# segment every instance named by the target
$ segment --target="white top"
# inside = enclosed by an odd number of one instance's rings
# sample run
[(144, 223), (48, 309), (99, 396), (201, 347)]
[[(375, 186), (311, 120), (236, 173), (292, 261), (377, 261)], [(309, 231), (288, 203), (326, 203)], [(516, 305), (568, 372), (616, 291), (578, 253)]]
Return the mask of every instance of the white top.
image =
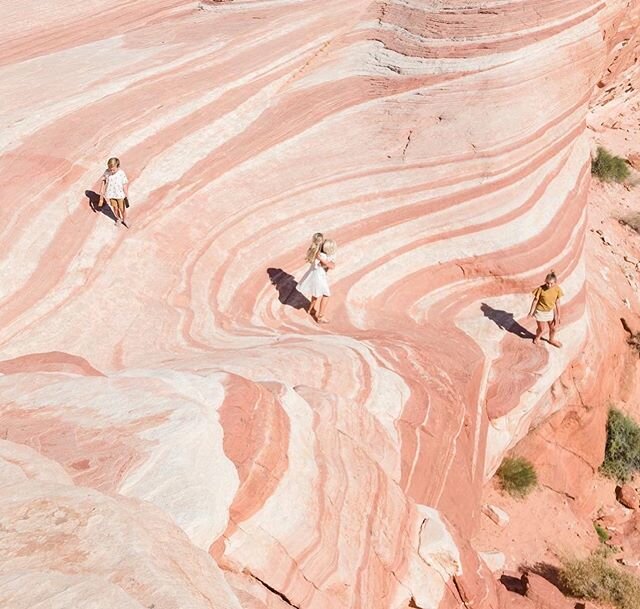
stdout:
[(110, 199), (124, 199), (126, 195), (124, 191), (124, 185), (128, 183), (128, 179), (125, 173), (122, 169), (119, 169), (114, 173), (107, 169), (103, 175), (103, 179), (106, 185), (105, 198)]
[(319, 252), (314, 262), (314, 267), (317, 268), (319, 267), (322, 268), (321, 263), (331, 262), (335, 262), (335, 256), (331, 255), (331, 256), (323, 252)]

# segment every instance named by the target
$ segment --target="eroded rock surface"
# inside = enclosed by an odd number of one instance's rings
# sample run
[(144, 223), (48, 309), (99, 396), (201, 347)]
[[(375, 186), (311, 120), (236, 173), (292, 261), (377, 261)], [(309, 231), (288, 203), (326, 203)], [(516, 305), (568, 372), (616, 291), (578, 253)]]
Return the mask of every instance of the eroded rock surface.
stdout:
[[(583, 345), (594, 328), (585, 305), (585, 209), (590, 153), (584, 122), (595, 85), (633, 65), (639, 2), (525, 1), (518, 4), (355, 0), (276, 0), (199, 3), (174, 0), (52, 2), (5, 5), (0, 53), (0, 98), (3, 104), (0, 321), (0, 421), (2, 430), (0, 599), (12, 607), (141, 607), (353, 609), (498, 607), (494, 576), (467, 542), (480, 514), (480, 491), (506, 451), (535, 426), (595, 383), (601, 363), (599, 350), (583, 358)], [(309, 236), (322, 229), (340, 243), (328, 328), (314, 326), (294, 290)], [(559, 273), (566, 296), (561, 350), (531, 346), (526, 315), (529, 293), (551, 266)], [(129, 231), (88, 207), (104, 162), (117, 154), (132, 179)]]

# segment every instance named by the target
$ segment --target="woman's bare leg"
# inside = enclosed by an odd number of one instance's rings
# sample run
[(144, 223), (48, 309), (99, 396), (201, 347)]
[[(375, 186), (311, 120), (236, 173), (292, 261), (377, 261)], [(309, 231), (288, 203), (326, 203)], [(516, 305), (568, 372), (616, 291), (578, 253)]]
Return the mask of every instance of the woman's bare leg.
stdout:
[(329, 297), (327, 296), (323, 296), (325, 297), (321, 297), (318, 318), (322, 323), (327, 323), (330, 321), (325, 318), (325, 314)]
[(536, 334), (533, 340), (534, 344), (538, 344), (542, 335), (543, 331), (543, 326), (542, 322), (536, 320), (537, 327), (536, 330)]
[(550, 322), (549, 324), (548, 322), (549, 330), (549, 343), (554, 346), (557, 347), (561, 347), (562, 345), (560, 342), (555, 339), (556, 329), (556, 327), (555, 322)]
[(317, 302), (317, 298), (315, 296), (311, 296), (310, 304), (307, 310), (308, 314), (313, 315), (316, 309)]
[(116, 199), (109, 199), (109, 204), (113, 213), (115, 220), (115, 224), (117, 225), (118, 224), (120, 219), (119, 212), (119, 207), (118, 200)]

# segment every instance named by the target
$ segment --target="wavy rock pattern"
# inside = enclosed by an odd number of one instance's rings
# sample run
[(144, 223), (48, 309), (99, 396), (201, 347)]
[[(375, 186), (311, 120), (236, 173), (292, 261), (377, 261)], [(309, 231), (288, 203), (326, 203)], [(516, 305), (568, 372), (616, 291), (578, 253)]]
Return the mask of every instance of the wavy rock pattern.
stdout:
[[(466, 542), (477, 515), (479, 491), (504, 454), (530, 427), (563, 405), (552, 384), (579, 354), (590, 329), (585, 307), (583, 246), (589, 159), (584, 120), (594, 87), (610, 65), (622, 73), (637, 57), (638, 1), (536, 0), (478, 2), (399, 0), (239, 0), (231, 2), (97, 0), (75, 3), (52, 0), (45, 5), (5, 3), (0, 58), (0, 97), (3, 101), (0, 320), (1, 524), (0, 605), (11, 607), (96, 607), (301, 609), (380, 608), (497, 607), (492, 575)], [(338, 265), (331, 273), (333, 322), (328, 329), (313, 326), (293, 293), (308, 237), (320, 228), (340, 242)], [(525, 315), (529, 290), (552, 265), (559, 272), (566, 295), (563, 351), (531, 347), (514, 321)], [(118, 229), (101, 214), (91, 214), (85, 197), (113, 153), (122, 158), (132, 179), (131, 230)]]

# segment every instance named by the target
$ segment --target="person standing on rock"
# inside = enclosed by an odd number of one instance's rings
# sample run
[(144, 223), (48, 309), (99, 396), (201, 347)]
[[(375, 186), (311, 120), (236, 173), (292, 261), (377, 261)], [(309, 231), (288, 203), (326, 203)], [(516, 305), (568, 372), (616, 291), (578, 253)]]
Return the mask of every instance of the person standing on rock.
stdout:
[(120, 167), (120, 159), (113, 157), (108, 160), (107, 169), (104, 173), (101, 179), (100, 197), (98, 207), (101, 208), (106, 198), (108, 200), (115, 217), (115, 224), (117, 225), (121, 222), (124, 226), (128, 228), (126, 221), (126, 209), (128, 206), (128, 179), (124, 171)]
[(537, 323), (536, 335), (533, 340), (534, 344), (538, 344), (542, 336), (544, 329), (544, 324), (547, 324), (549, 331), (549, 343), (556, 347), (562, 347), (561, 343), (555, 339), (556, 330), (560, 324), (560, 298), (564, 295), (562, 289), (557, 283), (557, 277), (552, 270), (545, 278), (545, 283), (533, 290), (533, 300), (530, 309), (529, 316), (535, 318)]
[(325, 316), (328, 299), (331, 294), (327, 278), (327, 270), (335, 267), (334, 255), (337, 248), (336, 242), (330, 239), (322, 241), (322, 233), (316, 233), (313, 238), (312, 243), (307, 252), (306, 260), (310, 263), (310, 266), (298, 285), (299, 291), (310, 298), (310, 305), (307, 312), (319, 323), (330, 323)]

